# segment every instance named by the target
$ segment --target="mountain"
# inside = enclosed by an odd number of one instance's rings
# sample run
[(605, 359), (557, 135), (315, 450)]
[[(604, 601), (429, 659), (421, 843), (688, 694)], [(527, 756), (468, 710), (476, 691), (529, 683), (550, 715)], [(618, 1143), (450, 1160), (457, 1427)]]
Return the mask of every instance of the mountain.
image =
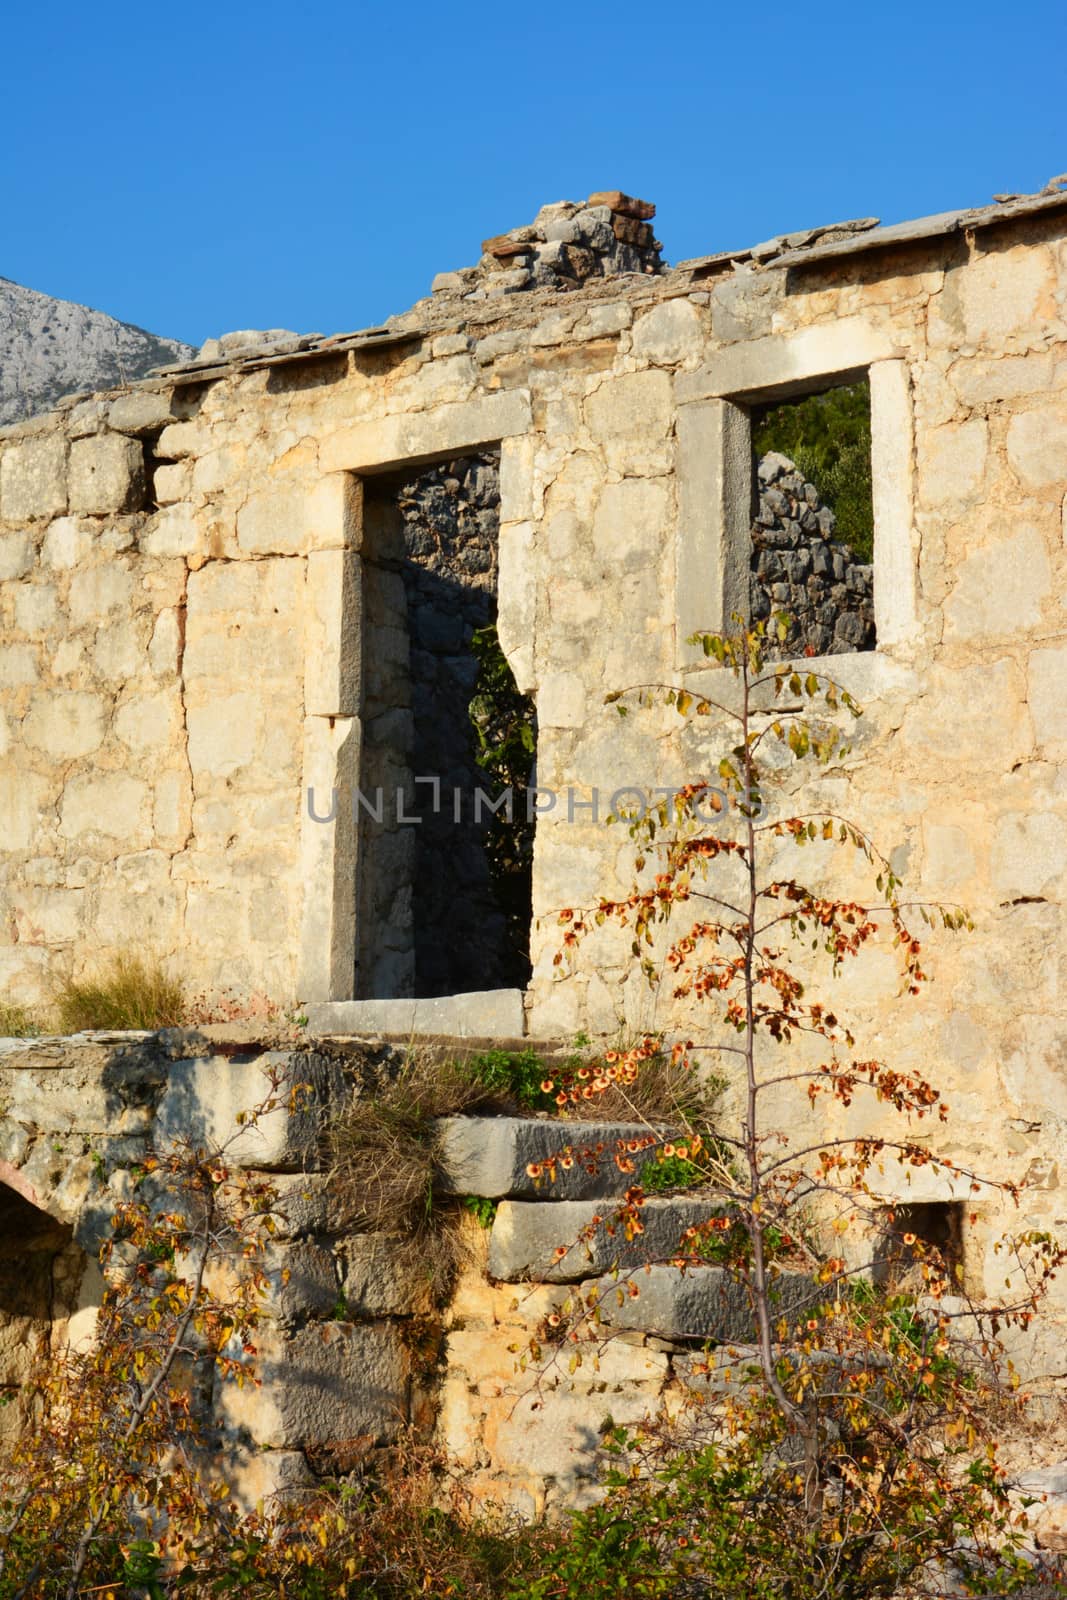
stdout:
[(162, 338), (75, 303), (56, 299), (0, 277), (0, 426), (51, 408), (63, 394), (115, 386), (146, 375), (151, 368), (191, 357), (196, 351), (179, 341)]

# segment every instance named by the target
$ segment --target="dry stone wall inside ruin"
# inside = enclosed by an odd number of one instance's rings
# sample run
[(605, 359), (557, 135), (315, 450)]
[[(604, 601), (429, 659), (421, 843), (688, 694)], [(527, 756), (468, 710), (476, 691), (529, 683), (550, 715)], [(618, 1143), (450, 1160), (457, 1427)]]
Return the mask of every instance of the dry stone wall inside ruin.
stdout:
[(817, 487), (806, 480), (787, 457), (771, 451), (756, 462), (758, 505), (751, 531), (752, 549), (748, 612), (753, 621), (766, 621), (782, 611), (791, 619), (786, 636), (772, 653), (779, 659), (840, 654), (875, 648), (873, 566), (857, 560), (847, 545), (833, 539), (836, 524), (833, 510), (822, 503)]

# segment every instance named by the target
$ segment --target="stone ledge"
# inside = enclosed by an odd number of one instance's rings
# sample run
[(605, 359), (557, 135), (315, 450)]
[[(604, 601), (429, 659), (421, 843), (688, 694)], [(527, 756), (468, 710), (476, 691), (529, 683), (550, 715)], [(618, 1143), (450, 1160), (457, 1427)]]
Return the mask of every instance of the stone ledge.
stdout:
[[(539, 1203), (504, 1201), (497, 1210), (490, 1239), (488, 1269), (491, 1276), (502, 1281), (574, 1282), (617, 1266), (623, 1269), (638, 1267), (678, 1253), (683, 1232), (722, 1212), (721, 1203), (707, 1199), (663, 1199), (647, 1201), (641, 1209), (642, 1232), (628, 1240), (623, 1223), (613, 1223), (610, 1208), (588, 1200)], [(587, 1242), (575, 1242), (598, 1214), (605, 1218)], [(563, 1258), (555, 1260), (555, 1251), (562, 1246), (571, 1247)], [(644, 1324), (619, 1322), (615, 1326), (644, 1328)]]
[[(601, 1322), (608, 1327), (653, 1333), (665, 1338), (689, 1338), (748, 1343), (756, 1338), (755, 1322), (747, 1288), (722, 1267), (707, 1266), (682, 1269), (658, 1263), (630, 1273), (624, 1278), (605, 1277), (582, 1287), (598, 1296)], [(775, 1317), (799, 1318), (818, 1302), (821, 1292), (808, 1276), (784, 1272), (775, 1282)], [(630, 1281), (638, 1291), (636, 1298), (630, 1294)]]
[[(643, 1163), (639, 1154), (634, 1157), (636, 1172), (623, 1175), (614, 1164), (613, 1153), (618, 1140), (630, 1142), (670, 1131), (631, 1123), (565, 1121), (560, 1118), (454, 1116), (437, 1120), (438, 1154), (438, 1187), (447, 1193), (502, 1199), (506, 1197), (542, 1201), (557, 1210), (560, 1202), (620, 1196), (639, 1178)], [(602, 1145), (599, 1170), (590, 1173), (578, 1157), (570, 1169), (557, 1168), (555, 1180), (531, 1176), (526, 1168), (556, 1158), (569, 1149), (576, 1152)], [(652, 1148), (644, 1159), (653, 1160), (656, 1151)]]

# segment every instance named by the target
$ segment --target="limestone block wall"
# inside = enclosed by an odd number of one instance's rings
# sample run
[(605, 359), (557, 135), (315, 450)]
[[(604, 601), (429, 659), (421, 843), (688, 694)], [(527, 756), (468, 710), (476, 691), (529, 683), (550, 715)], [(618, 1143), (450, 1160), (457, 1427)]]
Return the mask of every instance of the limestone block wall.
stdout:
[(188, 942), (213, 956), (187, 972), (196, 988), (265, 990), (291, 982), (275, 935), (295, 938), (296, 914), (285, 872), (294, 863), (302, 716), (304, 568), (286, 557), (208, 562), (197, 546), (215, 537), (208, 525), (197, 530), (174, 485), (187, 475), (182, 398), (144, 388), (106, 401), (86, 400), (54, 417), (9, 429), (0, 468), (0, 517), (4, 566), (2, 678), (3, 714), (3, 987), (10, 1000), (41, 998), (51, 963), (83, 969), (103, 952), (134, 946), (174, 958)]
[[(879, 233), (859, 224), (651, 271), (603, 271), (567, 288), (531, 277), (491, 296), (482, 280), (446, 286), (381, 329), (330, 339), (284, 339), (212, 352), (146, 386), (79, 401), (0, 437), (2, 883), (0, 970), (10, 998), (36, 999), (54, 967), (81, 967), (120, 943), (152, 944), (198, 988), (296, 1002), (350, 997), (359, 943), (375, 947), (380, 929), (359, 898), (371, 863), (346, 808), (368, 748), (362, 496), (373, 478), (500, 450), (499, 631), (520, 688), (536, 697), (543, 810), (537, 827), (529, 1030), (544, 1037), (695, 1024), (633, 973), (628, 937), (604, 930), (569, 971), (556, 967), (557, 911), (630, 885), (632, 843), (602, 821), (618, 787), (672, 785), (706, 769), (718, 730), (604, 707), (604, 692), (647, 680), (719, 685), (685, 641), (746, 604), (751, 494), (750, 408), (866, 375), (871, 386), (876, 650), (833, 655), (832, 671), (868, 708), (850, 758), (803, 788), (782, 768), (799, 806), (845, 811), (887, 846), (915, 894), (968, 903), (978, 927), (969, 939), (930, 938), (934, 986), (903, 1007), (890, 954), (871, 950), (836, 1001), (880, 1052), (938, 1079), (954, 1112), (947, 1151), (1006, 1178), (1030, 1180), (1022, 1217), (1062, 1224), (1061, 1151), (1067, 1114), (1063, 907), (1067, 869), (1062, 688), (1067, 649), (1064, 501), (1067, 490), (1067, 256), (1062, 195)], [(978, 1276), (994, 1270), (988, 1247), (1000, 1212), (987, 1197), (970, 1247)], [(820, 845), (805, 861), (829, 885), (833, 863)], [(404, 861), (388, 904), (403, 917)]]
[[(400, 1232), (355, 1232), (327, 1178), (322, 1129), (347, 1102), (401, 1069), (407, 1046), (380, 1038), (308, 1039), (291, 1029), (268, 1034), (230, 1025), (152, 1034), (89, 1034), (0, 1044), (0, 1382), (9, 1392), (25, 1382), (33, 1354), (91, 1341), (102, 1283), (94, 1262), (118, 1198), (129, 1196), (147, 1155), (186, 1138), (274, 1187), (277, 1230), (268, 1248), (265, 1319), (255, 1335), (258, 1386), (216, 1382), (204, 1400), (217, 1444), (215, 1464), (244, 1504), (347, 1474), (408, 1430), (437, 1444), (473, 1499), (528, 1516), (563, 1513), (595, 1498), (605, 1435), (613, 1428), (714, 1403), (754, 1358), (752, 1312), (745, 1294), (719, 1267), (666, 1265), (686, 1227), (706, 1220), (716, 1204), (699, 1196), (652, 1197), (643, 1208), (643, 1232), (629, 1237), (610, 1220), (621, 1190), (633, 1180), (607, 1164), (591, 1174), (579, 1162), (548, 1189), (530, 1176), (529, 1166), (570, 1145), (625, 1143), (646, 1131), (638, 1125), (456, 1115), (441, 1126), (434, 1204), (470, 1194), (492, 1203), (489, 1228), (467, 1217), (463, 1269), (446, 1294), (436, 1293)], [(785, 1273), (778, 1283), (781, 1315), (804, 1320), (823, 1291), (800, 1273)], [(307, 1085), (296, 1110), (282, 1101), (255, 1125), (237, 1122), (273, 1085)], [(1047, 1408), (1063, 1403), (1064, 1373), (1041, 1366), (1031, 1376)], [(175, 1196), (146, 1179), (137, 1193), (172, 1210)], [(28, 1405), (5, 1411), (6, 1435), (31, 1424)], [(1027, 1348), (1039, 1357), (1058, 1346), (1050, 1323)], [(43, 1304), (44, 1257), (51, 1263), (51, 1306)], [(22, 1255), (18, 1282), (8, 1264), (16, 1244)], [(575, 1328), (579, 1303), (591, 1314)]]
[[(539, 1198), (525, 1163), (593, 1130), (518, 1119), (453, 1119), (440, 1187), (501, 1200), (491, 1232), (467, 1219), (465, 1266), (450, 1293), (434, 1294), (422, 1261), (397, 1233), (358, 1233), (341, 1212), (325, 1172), (322, 1128), (345, 1102), (402, 1065), (405, 1047), (379, 1039), (306, 1041), (291, 1031), (270, 1037), (231, 1025), (151, 1034), (93, 1034), (5, 1043), (0, 1048), (0, 1385), (11, 1390), (27, 1378), (33, 1355), (91, 1340), (102, 1283), (95, 1261), (117, 1199), (132, 1193), (132, 1169), (182, 1138), (273, 1185), (277, 1228), (268, 1251), (266, 1317), (256, 1336), (258, 1386), (216, 1382), (207, 1419), (217, 1427), (217, 1467), (244, 1503), (346, 1473), (408, 1429), (439, 1443), (475, 1497), (527, 1514), (579, 1504), (593, 1493), (601, 1437), (609, 1418), (619, 1425), (682, 1402), (688, 1387), (702, 1384), (696, 1347), (705, 1333), (744, 1338), (747, 1316), (734, 1306), (727, 1329), (715, 1296), (686, 1314), (676, 1293), (650, 1295), (629, 1326), (592, 1335), (574, 1372), (545, 1320), (585, 1281), (607, 1270), (619, 1246), (606, 1236), (558, 1266), (550, 1257), (605, 1200)], [(253, 1126), (236, 1121), (264, 1098), (270, 1082), (307, 1085), (296, 1112), (283, 1103)], [(660, 1203), (671, 1215), (649, 1217), (658, 1244), (692, 1220), (684, 1203)], [(49, 1246), (54, 1282), (51, 1306), (43, 1304), (36, 1261)], [(174, 1195), (145, 1181), (138, 1191), (147, 1202), (173, 1209)], [(30, 1425), (28, 1411), (10, 1409), (7, 1434)], [(535, 1339), (545, 1340), (544, 1356), (528, 1365), (520, 1359)], [(597, 1136), (632, 1135), (641, 1130), (598, 1124)], [(22, 1253), (19, 1285), (7, 1265), (16, 1246)], [(18, 1238), (4, 1230), (17, 1212)]]
[[(258, 1355), (262, 1389), (218, 1389), (209, 1402), (220, 1431), (218, 1465), (249, 1505), (277, 1489), (313, 1481), (312, 1461), (323, 1471), (345, 1470), (367, 1450), (390, 1441), (410, 1420), (428, 1429), (432, 1419), (407, 1327), (426, 1308), (424, 1283), (393, 1265), (388, 1241), (379, 1236), (350, 1237), (336, 1222), (323, 1172), (319, 1139), (324, 1120), (390, 1053), (386, 1046), (359, 1046), (335, 1056), (231, 1027), (159, 1034), (84, 1034), (71, 1038), (5, 1042), (0, 1052), (0, 1223), (17, 1206), (33, 1219), (40, 1238), (63, 1234), (84, 1266), (80, 1280), (66, 1286), (77, 1313), (72, 1318), (60, 1297), (51, 1326), (38, 1309), (39, 1337), (57, 1348), (69, 1338), (91, 1340), (102, 1284), (95, 1261), (117, 1199), (132, 1194), (132, 1173), (149, 1153), (184, 1139), (209, 1152), (225, 1148), (228, 1163), (268, 1177), (277, 1193), (278, 1232), (266, 1263), (270, 1285)], [(0, 1383), (23, 1379), (33, 1349), (21, 1345), (22, 1367), (14, 1372), (10, 1346), (29, 1326), (24, 1226), (21, 1301), (6, 1294), (5, 1237), (0, 1233)], [(237, 1117), (264, 1101), (272, 1079), (288, 1085), (307, 1084), (299, 1112), (283, 1106), (238, 1131)], [(151, 1184), (139, 1191), (151, 1206)]]

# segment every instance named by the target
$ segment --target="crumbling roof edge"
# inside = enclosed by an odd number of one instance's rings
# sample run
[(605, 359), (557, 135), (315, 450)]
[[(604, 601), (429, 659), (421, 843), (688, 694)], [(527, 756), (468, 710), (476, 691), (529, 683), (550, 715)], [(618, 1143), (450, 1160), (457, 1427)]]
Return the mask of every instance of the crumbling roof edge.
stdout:
[(971, 209), (936, 214), (858, 233), (848, 238), (787, 250), (763, 264), (777, 268), (804, 264), (818, 260), (844, 257), (881, 248), (897, 246), (950, 235), (1046, 212), (1067, 208), (1067, 187)]
[[(795, 231), (764, 243), (685, 260), (641, 281), (642, 288), (649, 284), (667, 285), (730, 272), (731, 268), (751, 271), (798, 267), (821, 261), (843, 259), (874, 250), (894, 248), (1067, 208), (1067, 185), (1058, 178), (1036, 195), (1010, 197), (983, 207), (939, 213), (882, 227), (871, 217)], [(148, 382), (177, 385), (207, 381), (334, 354), (402, 345), (483, 319), (475, 316), (413, 319), (414, 307), (378, 326), (350, 332), (292, 337), (259, 348), (251, 347), (154, 369)], [(623, 275), (617, 280), (620, 293), (633, 292)], [(515, 303), (508, 310), (520, 311)]]

